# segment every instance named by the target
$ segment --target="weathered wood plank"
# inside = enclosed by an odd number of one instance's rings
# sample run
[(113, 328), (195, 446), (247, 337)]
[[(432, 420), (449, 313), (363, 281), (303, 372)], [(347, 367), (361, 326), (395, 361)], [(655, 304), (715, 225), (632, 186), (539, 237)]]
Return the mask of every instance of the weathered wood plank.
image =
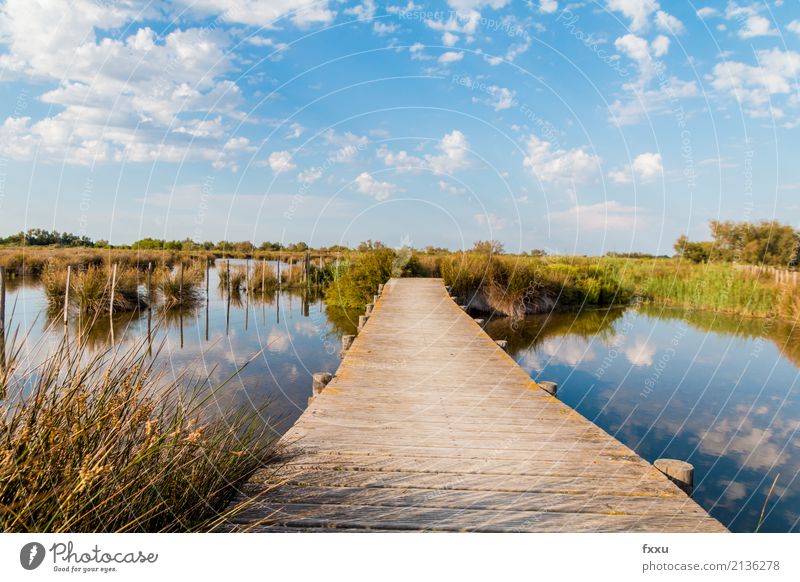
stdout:
[(578, 413), (545, 392), (450, 299), (439, 279), (394, 279), (387, 283), (367, 322), (346, 353), (335, 376), (281, 440), (295, 454), (277, 471), (259, 473), (243, 490), (236, 501), (248, 500), (247, 508), (232, 519), (228, 529), (250, 531), (725, 531), (724, 527), (646, 461)]

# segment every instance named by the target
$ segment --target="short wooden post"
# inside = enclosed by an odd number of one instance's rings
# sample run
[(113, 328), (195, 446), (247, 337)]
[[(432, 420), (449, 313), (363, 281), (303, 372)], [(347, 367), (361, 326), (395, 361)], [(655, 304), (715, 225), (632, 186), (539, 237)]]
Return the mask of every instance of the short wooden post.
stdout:
[(4, 266), (0, 266), (0, 366), (5, 366), (5, 322), (6, 300), (6, 269)]
[(693, 465), (687, 462), (674, 459), (664, 458), (655, 460), (654, 467), (661, 472), (682, 489), (687, 495), (691, 495), (693, 489), (694, 473), (694, 469)]
[(354, 340), (356, 336), (354, 335), (342, 335), (342, 353), (343, 353), (350, 349)]
[(542, 381), (537, 383), (542, 389), (552, 396), (556, 396), (558, 385), (557, 383), (549, 381)]
[(448, 285), (446, 285), (445, 288), (449, 295), (452, 291), (452, 287)]
[(209, 286), (210, 288), (210, 266), (211, 260), (207, 258), (206, 265), (206, 306), (208, 307), (210, 299)]
[(359, 315), (359, 317), (358, 330), (361, 331), (364, 327), (370, 316), (366, 315)]
[(184, 272), (184, 264), (182, 260), (180, 264), (179, 279), (179, 305), (182, 309), (183, 305), (183, 294)]
[(384, 283), (383, 285), (382, 283), (378, 285), (378, 294), (381, 295), (384, 289)]
[(502, 349), (507, 351), (508, 345), (508, 341), (506, 340), (495, 340), (495, 343)]
[(482, 326), (484, 324), (485, 320), (481, 318), (473, 318), (473, 319), (477, 324)]
[(464, 311), (468, 310), (467, 309), (467, 305), (459, 305), (458, 307)]
[(278, 287), (280, 290), (281, 284), (281, 257), (279, 253), (278, 258), (276, 270), (277, 276)]
[(455, 302), (456, 300), (457, 302), (457, 297), (452, 295), (451, 296), (450, 294), (449, 299)]
[(373, 298), (373, 304), (377, 304), (378, 300), (380, 296), (378, 295), (374, 295)]
[(315, 396), (319, 395), (331, 380), (333, 377), (332, 373), (314, 373), (312, 377), (312, 394)]
[(148, 310), (152, 311), (153, 305), (152, 280), (152, 262), (148, 262), (147, 273), (147, 282), (148, 304)]
[(66, 283), (65, 289), (64, 308), (64, 313), (63, 317), (64, 325), (68, 325), (69, 305), (69, 298), (71, 282), (71, 267), (70, 265), (67, 266)]
[(117, 264), (115, 263), (112, 268), (112, 272), (111, 289), (109, 307), (109, 314), (113, 317), (114, 309), (114, 303), (116, 283), (117, 271)]
[(372, 312), (374, 306), (371, 302), (370, 304), (367, 304), (365, 308), (365, 313), (366, 315), (370, 315)]

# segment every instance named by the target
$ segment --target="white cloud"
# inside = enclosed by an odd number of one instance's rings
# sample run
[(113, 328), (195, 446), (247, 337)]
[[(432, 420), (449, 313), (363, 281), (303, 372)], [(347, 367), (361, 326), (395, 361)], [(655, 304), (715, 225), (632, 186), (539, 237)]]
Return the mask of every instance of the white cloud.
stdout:
[(286, 151), (275, 151), (270, 154), (268, 158), (268, 164), (274, 173), (278, 174), (287, 172), (293, 170), (296, 166), (292, 161), (292, 156), (290, 152)]
[(664, 56), (668, 52), (670, 45), (670, 40), (667, 36), (659, 35), (651, 43), (651, 48), (655, 57), (659, 57)]
[(589, 153), (582, 148), (577, 148), (569, 150), (559, 149), (554, 150), (551, 143), (540, 139), (532, 134), (527, 141), (527, 153), (522, 164), (527, 168), (541, 181), (566, 184), (584, 182), (597, 173), (601, 160), (599, 156)]
[(800, 53), (775, 49), (757, 51), (756, 58), (758, 64), (754, 66), (739, 62), (732, 61), (716, 64), (710, 76), (711, 84), (716, 90), (728, 94), (736, 99), (750, 116), (757, 117), (771, 116), (782, 117), (783, 112), (773, 98), (779, 95), (790, 95), (789, 104), (796, 105), (796, 78), (800, 71)]
[[(207, 28), (175, 29), (161, 37), (148, 27), (135, 28), (136, 19), (158, 18), (158, 13), (131, 3), (102, 3), (80, 0), (71, 3), (11, 0), (0, 9), (0, 37), (6, 49), (0, 57), (0, 67), (9, 75), (27, 76), (51, 88), (37, 97), (58, 112), (36, 120), (5, 120), (0, 148), (13, 156), (30, 155), (29, 145), (36, 143), (40, 157), (80, 164), (109, 161), (169, 161), (208, 160), (218, 167), (233, 166), (233, 150), (223, 148), (228, 119), (240, 117), (237, 108), (242, 99), (238, 85), (223, 77), (236, 68), (228, 49), (230, 41), (224, 32)], [(98, 39), (96, 30), (136, 30), (128, 35)]]
[(436, 154), (427, 154), (423, 157), (414, 156), (403, 150), (396, 153), (383, 146), (378, 150), (377, 155), (383, 160), (384, 164), (400, 171), (430, 171), (437, 174), (451, 174), (469, 166), (468, 154), (469, 150), (469, 144), (465, 135), (458, 130), (454, 130), (443, 136), (436, 146), (440, 153)]
[(365, 0), (365, 1), (343, 11), (346, 14), (351, 15), (360, 20), (368, 20), (374, 18), (376, 11), (376, 6), (374, 0)]
[(427, 155), (425, 158), (430, 168), (434, 173), (447, 174), (451, 174), (468, 166), (468, 154), (469, 144), (467, 139), (462, 132), (458, 130), (454, 130), (443, 137), (437, 145), (437, 147), (442, 153), (437, 155)]
[(510, 108), (514, 103), (514, 99), (516, 92), (507, 88), (493, 85), (488, 88), (488, 90), (490, 97), (490, 102), (496, 112), (498, 111)]
[(491, 230), (501, 230), (506, 228), (508, 224), (508, 220), (504, 218), (500, 217), (493, 213), (480, 213), (473, 216), (476, 223), (481, 226), (487, 226)]
[(287, 139), (295, 139), (301, 136), (305, 128), (299, 123), (295, 122), (290, 125), (289, 131), (286, 136)]
[(618, 99), (613, 102), (609, 108), (612, 122), (620, 126), (629, 125), (637, 123), (647, 116), (667, 113), (672, 110), (671, 103), (677, 100), (699, 96), (699, 91), (695, 81), (684, 81), (675, 77), (668, 77), (658, 89), (643, 89), (635, 84), (626, 84), (625, 88), (633, 94), (626, 100)]
[(448, 31), (445, 31), (442, 36), (442, 43), (446, 46), (450, 47), (454, 46), (458, 42), (459, 38), (458, 36)]
[(297, 180), (302, 183), (311, 184), (319, 180), (322, 176), (322, 172), (321, 168), (315, 167), (311, 167), (298, 173)]
[(761, 5), (755, 4), (748, 6), (741, 6), (734, 2), (729, 2), (725, 14), (726, 19), (737, 22), (739, 28), (736, 35), (745, 40), (762, 36), (774, 36), (778, 35), (777, 30), (773, 29), (770, 20), (758, 13), (761, 11)]
[(376, 21), (373, 25), (373, 30), (376, 34), (380, 36), (395, 33), (399, 28), (398, 24), (379, 22), (381, 21)]
[(443, 180), (438, 181), (438, 186), (441, 191), (451, 194), (462, 194), (466, 192), (464, 188), (453, 185), (448, 183)]
[(399, 171), (412, 171), (421, 170), (427, 168), (427, 164), (422, 158), (411, 155), (405, 150), (401, 150), (396, 153), (392, 152), (384, 145), (378, 149), (377, 154), (383, 161), (386, 166), (392, 167)]
[(685, 32), (685, 28), (682, 22), (675, 17), (661, 10), (659, 10), (656, 14), (655, 22), (658, 29), (671, 34), (678, 35)]
[(372, 197), (378, 201), (384, 201), (390, 198), (392, 194), (399, 190), (399, 187), (391, 183), (379, 181), (366, 172), (363, 172), (355, 179), (357, 190)]
[(661, 154), (657, 153), (644, 153), (637, 156), (629, 168), (609, 172), (608, 176), (611, 181), (618, 184), (626, 184), (630, 183), (632, 179), (632, 175), (635, 175), (640, 182), (645, 183), (652, 182), (663, 175), (663, 166)]
[(327, 0), (271, 0), (267, 2), (260, 0), (179, 0), (191, 10), (205, 14), (218, 15), (227, 22), (266, 27), (273, 27), (277, 25), (279, 19), (286, 17), (291, 19), (294, 24), (303, 27), (315, 24), (328, 24), (334, 20), (336, 13), (329, 9)]
[(644, 221), (639, 210), (635, 207), (626, 206), (612, 200), (600, 203), (585, 205), (576, 205), (565, 211), (553, 212), (548, 214), (549, 219), (557, 223), (567, 225), (573, 225), (580, 230), (594, 231), (617, 230), (622, 229), (629, 230), (642, 225)]
[(800, 20), (793, 20), (788, 24), (786, 26), (787, 30), (788, 30), (796, 34), (800, 34)]
[(630, 20), (630, 30), (635, 33), (647, 31), (651, 23), (651, 18), (655, 13), (654, 22), (659, 30), (673, 34), (682, 34), (685, 30), (683, 23), (675, 17), (662, 10), (657, 0), (607, 0), (607, 5), (610, 10), (620, 12)]
[(719, 14), (719, 11), (712, 7), (703, 7), (696, 11), (697, 16), (701, 18), (701, 19), (705, 19), (720, 15)]
[(457, 51), (447, 51), (438, 58), (438, 62), (442, 64), (448, 64), (460, 61), (463, 59), (463, 52)]
[(655, 0), (608, 0), (607, 5), (610, 10), (620, 12), (630, 20), (630, 29), (635, 32), (645, 30), (649, 24), (650, 16), (658, 9), (659, 5)]
[(540, 0), (539, 4), (539, 8), (540, 12), (547, 14), (552, 14), (558, 10), (558, 4), (556, 0)]
[(642, 182), (649, 182), (655, 180), (663, 175), (663, 167), (661, 153), (643, 153), (636, 157), (632, 165), (634, 173), (639, 177)]

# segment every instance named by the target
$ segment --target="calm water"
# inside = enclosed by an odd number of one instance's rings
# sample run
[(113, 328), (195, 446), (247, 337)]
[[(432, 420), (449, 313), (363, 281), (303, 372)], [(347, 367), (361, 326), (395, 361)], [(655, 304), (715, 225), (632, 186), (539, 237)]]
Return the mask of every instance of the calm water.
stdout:
[[(685, 312), (634, 308), (533, 317), (513, 326), (506, 320), (492, 320), (485, 327), (495, 339), (508, 339), (510, 354), (536, 379), (558, 381), (560, 398), (650, 461), (666, 456), (690, 461), (696, 468), (694, 499), (734, 531), (754, 531), (773, 480), (779, 478), (767, 505), (761, 531), (800, 531), (800, 467), (798, 367), (800, 363), (800, 335), (785, 324)], [(279, 434), (301, 414), (311, 393), (311, 373), (337, 370), (342, 333), (354, 333), (358, 314), (328, 308), (319, 297), (283, 292), (265, 298), (253, 297), (250, 304), (233, 302), (228, 322), (226, 303), (212, 269), (210, 305), (172, 316), (156, 334), (156, 343), (163, 341), (162, 362), (173, 375), (186, 368), (217, 383), (235, 374), (218, 398), (219, 406), (241, 405), (259, 407), (268, 402), (266, 415)], [(30, 344), (44, 348), (59, 341), (63, 326), (47, 324), (45, 295), (37, 284), (12, 281), (7, 307), (15, 309), (14, 322), (30, 334)], [(133, 343), (147, 334), (147, 314), (114, 318), (115, 344)], [(106, 318), (91, 332), (92, 345), (99, 349), (108, 346), (112, 330)], [(263, 350), (247, 368), (235, 375), (237, 368)]]
[[(215, 399), (220, 407), (240, 405), (265, 408), (265, 415), (278, 433), (285, 431), (304, 410), (311, 392), (311, 375), (316, 372), (334, 372), (338, 366), (342, 334), (355, 332), (358, 316), (325, 306), (318, 293), (281, 292), (263, 297), (258, 293), (248, 301), (243, 292), (238, 302), (234, 293), (229, 318), (224, 293), (219, 287), (218, 269), (211, 269), (208, 310), (203, 298), (198, 308), (180, 313), (173, 310), (159, 327), (153, 313), (153, 344), (160, 347), (160, 363), (165, 373), (176, 376), (186, 370), (195, 378), (208, 376), (215, 387), (234, 375)], [(13, 325), (29, 335), (30, 357), (36, 358), (63, 338), (63, 324), (48, 322), (46, 298), (38, 282), (17, 280), (10, 281), (7, 310), (14, 310)], [(115, 316), (113, 328), (115, 346), (135, 344), (148, 336), (147, 311), (136, 315), (126, 314)], [(112, 328), (107, 317), (101, 317), (89, 334), (89, 345), (95, 349), (105, 349), (110, 345)], [(76, 334), (79, 323), (74, 316), (70, 326), (70, 334)], [(254, 360), (238, 373), (239, 368), (255, 356)], [(235, 265), (244, 261), (230, 261)]]
[(769, 490), (777, 475), (777, 482), (768, 502), (760, 531), (783, 532), (800, 530), (800, 440), (800, 394), (798, 368), (800, 364), (800, 335), (785, 324), (768, 321), (744, 320), (716, 315), (649, 309), (627, 309), (531, 317), (515, 327), (502, 320), (489, 322), (487, 330), (496, 339), (508, 338), (511, 355), (536, 379), (558, 382), (558, 397), (651, 462), (662, 456), (686, 460), (696, 466), (694, 499), (733, 531), (755, 532)]

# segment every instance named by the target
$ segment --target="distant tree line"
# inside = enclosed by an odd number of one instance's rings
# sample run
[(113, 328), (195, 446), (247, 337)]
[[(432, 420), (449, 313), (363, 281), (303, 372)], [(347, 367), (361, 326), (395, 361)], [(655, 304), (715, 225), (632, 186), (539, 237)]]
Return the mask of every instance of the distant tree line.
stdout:
[(62, 233), (54, 230), (50, 231), (44, 229), (34, 228), (26, 231), (22, 231), (4, 238), (0, 236), (0, 245), (13, 246), (50, 246), (73, 247), (93, 247), (95, 243), (87, 237), (64, 232)]
[(686, 235), (680, 236), (674, 246), (677, 257), (698, 263), (719, 261), (789, 267), (796, 267), (800, 262), (800, 231), (774, 220), (765, 220), (755, 223), (711, 220), (709, 224), (712, 241), (690, 241)]

